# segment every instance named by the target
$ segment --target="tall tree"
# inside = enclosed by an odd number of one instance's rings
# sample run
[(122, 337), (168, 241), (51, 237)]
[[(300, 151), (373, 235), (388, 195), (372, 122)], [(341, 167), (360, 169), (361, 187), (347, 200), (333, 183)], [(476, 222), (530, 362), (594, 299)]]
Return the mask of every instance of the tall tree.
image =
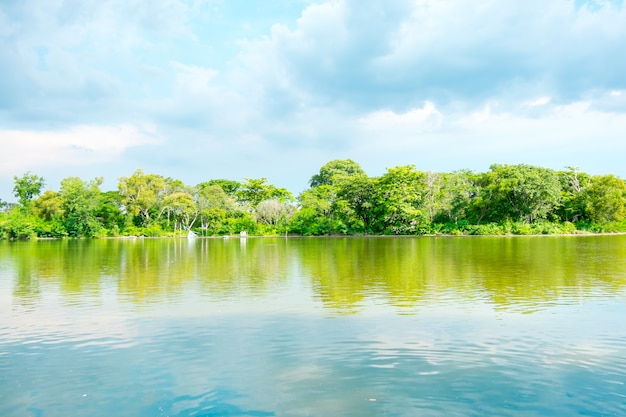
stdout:
[(341, 216), (338, 215), (336, 207), (337, 199), (337, 187), (329, 185), (320, 185), (304, 191), (298, 196), (299, 210), (295, 215), (292, 224), (291, 230), (304, 235), (326, 235), (334, 233), (343, 234), (347, 232), (346, 224), (341, 220)]
[(343, 176), (334, 178), (337, 188), (337, 199), (334, 209), (343, 217), (345, 222), (353, 231), (358, 232), (371, 233), (375, 231), (374, 229), (376, 218), (376, 179), (363, 174), (361, 175)]
[(129, 177), (120, 177), (118, 187), (119, 192), (122, 197), (122, 203), (125, 205), (127, 212), (135, 216), (139, 216), (141, 220), (140, 223), (145, 226), (149, 226), (153, 220), (153, 216), (159, 212), (158, 205), (165, 191), (166, 183), (166, 179), (160, 175), (152, 174), (145, 174), (140, 168)]
[(59, 194), (62, 200), (62, 204), (64, 211), (64, 219), (65, 227), (70, 237), (93, 237), (102, 233), (102, 226), (97, 219), (96, 212), (99, 204), (101, 192), (99, 188), (103, 181), (103, 178), (97, 178), (91, 181), (86, 182), (77, 177), (69, 177), (62, 180)]
[(206, 233), (210, 227), (213, 233), (218, 233), (228, 214), (234, 212), (235, 208), (235, 201), (224, 189), (220, 184), (208, 182), (199, 184), (197, 188), (196, 198), (199, 211), (198, 217), (201, 225), (202, 232)]
[(51, 221), (54, 219), (61, 218), (64, 212), (63, 207), (63, 200), (59, 193), (51, 190), (46, 190), (34, 203), (34, 207), (37, 214), (46, 221)]
[(359, 164), (350, 159), (343, 160), (334, 160), (327, 163), (321, 167), (319, 173), (314, 175), (309, 182), (311, 187), (316, 187), (322, 185), (330, 185), (334, 184), (338, 177), (349, 176), (361, 176), (366, 174)]
[(428, 190), (426, 182), (427, 178), (426, 174), (415, 169), (413, 165), (388, 168), (387, 173), (380, 177), (377, 186), (378, 202), (377, 219), (381, 223), (381, 229), (388, 233), (400, 234), (415, 233), (418, 227), (425, 225), (429, 218), (429, 213), (425, 203)]
[(240, 189), (242, 184), (237, 181), (225, 179), (213, 179), (199, 184), (198, 187), (200, 190), (206, 187), (214, 186), (216, 185), (220, 187), (228, 196), (234, 197), (239, 189)]
[(601, 176), (595, 176), (591, 178), (591, 184), (586, 192), (587, 196), (587, 212), (591, 221), (598, 223), (620, 222), (626, 218), (626, 181), (613, 175), (603, 175)]
[(14, 189), (13, 187), (14, 194), (18, 199), (20, 205), (25, 208), (30, 206), (32, 199), (38, 196), (45, 184), (44, 178), (27, 172), (21, 177), (14, 176)]
[(175, 192), (168, 195), (163, 199), (163, 209), (167, 214), (169, 218), (173, 219), (174, 223), (174, 230), (185, 230), (189, 231), (198, 217), (198, 207), (194, 199), (193, 195), (187, 192)]
[(449, 221), (455, 223), (462, 221), (467, 221), (468, 213), (472, 200), (476, 195), (478, 190), (475, 179), (476, 175), (472, 172), (468, 170), (461, 170), (447, 174), (443, 174), (443, 183), (441, 199), (441, 211), (439, 212), (436, 220)]
[(122, 210), (122, 197), (118, 191), (109, 191), (101, 193), (98, 199), (98, 203), (95, 214), (102, 226), (114, 235), (116, 235), (125, 227), (125, 216)]
[(253, 179), (248, 178), (245, 181), (237, 191), (236, 195), (239, 201), (243, 204), (247, 204), (254, 208), (262, 201), (270, 199), (275, 199), (282, 202), (287, 201), (293, 201), (293, 195), (286, 189), (277, 187), (267, 183), (267, 178)]
[(263, 223), (276, 227), (286, 224), (289, 219), (295, 214), (295, 207), (287, 202), (283, 202), (273, 199), (265, 200), (258, 204), (255, 211), (256, 213), (257, 219)]
[(474, 202), (475, 211), (478, 215), (478, 222), (484, 218), (489, 221), (498, 222), (505, 220), (532, 222), (547, 219), (560, 203), (561, 189), (559, 179), (555, 171), (549, 169), (522, 164), (516, 165), (503, 165), (495, 164), (490, 167), (490, 171), (484, 174), (480, 182), (481, 186), (478, 198)]
[(586, 214), (588, 194), (585, 192), (591, 183), (591, 176), (583, 172), (581, 172), (575, 167), (569, 166), (567, 170), (558, 172), (559, 179), (561, 186), (561, 203), (557, 210), (560, 219), (564, 221), (575, 222), (581, 219), (585, 218)]

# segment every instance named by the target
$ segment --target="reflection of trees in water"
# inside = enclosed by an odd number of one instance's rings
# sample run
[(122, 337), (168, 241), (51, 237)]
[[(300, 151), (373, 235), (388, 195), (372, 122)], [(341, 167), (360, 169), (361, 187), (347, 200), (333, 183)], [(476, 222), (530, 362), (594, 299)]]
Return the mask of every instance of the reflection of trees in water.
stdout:
[(286, 280), (288, 259), (285, 253), (285, 239), (199, 239), (191, 241), (184, 239), (135, 239), (131, 240), (98, 240), (19, 242), (0, 253), (15, 268), (17, 275), (14, 285), (14, 296), (23, 304), (35, 302), (43, 284), (56, 284), (66, 299), (78, 298), (87, 294), (91, 297), (100, 292), (105, 284), (116, 285), (119, 295), (137, 302), (180, 296), (186, 285), (196, 281), (209, 294), (218, 297), (222, 295), (258, 295), (267, 292), (277, 279)]
[(469, 255), (478, 272), (477, 281), (492, 298), (496, 305), (505, 306), (520, 306), (529, 311), (554, 300), (566, 298), (576, 301), (579, 296), (601, 290), (613, 293), (623, 288), (626, 283), (626, 239), (622, 236), (613, 236), (603, 237), (597, 236), (579, 237), (567, 236), (565, 237), (488, 238), (478, 239)]
[(45, 241), (9, 243), (9, 247), (4, 247), (2, 258), (6, 257), (14, 265), (17, 276), (14, 289), (14, 297), (25, 305), (37, 298), (40, 292), (45, 291), (43, 284), (52, 283), (58, 284), (61, 291), (70, 302), (86, 293), (92, 294), (100, 291), (100, 275), (94, 265), (102, 265), (107, 256), (96, 252), (97, 242), (93, 241)]
[(383, 298), (387, 304), (403, 307), (413, 307), (422, 303), (436, 302), (438, 297), (453, 292), (456, 299), (469, 301), (476, 297), (489, 297), (495, 305), (504, 307), (515, 306), (531, 311), (547, 302), (565, 297), (575, 299), (578, 294), (587, 294), (600, 288), (612, 292), (622, 289), (626, 283), (626, 236), (604, 236), (574, 237), (407, 238), (351, 238), (320, 240), (301, 247), (303, 270), (313, 280), (315, 290), (326, 306), (350, 312), (358, 309), (358, 304), (367, 298)]
[(185, 289), (197, 285), (202, 293), (212, 298), (253, 297), (269, 294), (283, 284), (294, 271), (312, 282), (313, 291), (326, 307), (346, 313), (357, 311), (362, 303), (370, 301), (411, 309), (430, 303), (437, 303), (440, 297), (469, 302), (478, 297), (488, 297), (496, 306), (520, 308), (531, 311), (558, 299), (572, 299), (598, 291), (618, 292), (626, 286), (626, 236), (549, 237), (406, 238), (200, 239), (163, 239), (51, 241), (5, 243), (0, 247), (0, 264), (15, 270), (14, 297), (21, 305), (35, 304), (47, 285), (57, 285), (66, 301), (89, 297), (92, 302), (104, 287), (116, 287), (122, 298), (141, 303), (182, 296)]
[(418, 238), (343, 238), (313, 241), (311, 245), (303, 245), (302, 263), (305, 274), (310, 276), (322, 302), (329, 307), (343, 310), (347, 312), (356, 311), (360, 302), (372, 297), (383, 298), (386, 303), (400, 307), (413, 307), (421, 300), (427, 297), (436, 297), (441, 290), (469, 285), (467, 281), (456, 280), (456, 275), (447, 252), (444, 248), (447, 243), (442, 239)]
[(290, 258), (287, 253), (288, 243), (285, 239), (278, 238), (274, 239), (221, 239), (199, 243), (208, 244), (204, 249), (204, 257), (198, 276), (203, 290), (218, 296), (254, 296), (268, 293), (275, 287), (277, 282), (287, 281)]
[(197, 282), (203, 292), (217, 297), (234, 295), (259, 294), (265, 293), (271, 286), (274, 279), (285, 279), (287, 259), (280, 246), (268, 240), (246, 239), (199, 239), (191, 241), (184, 239), (143, 240), (135, 245), (125, 245), (126, 255), (122, 257), (123, 265), (119, 273), (119, 288), (121, 293), (132, 295), (135, 300), (151, 298), (158, 294), (169, 296), (178, 293), (190, 282)]

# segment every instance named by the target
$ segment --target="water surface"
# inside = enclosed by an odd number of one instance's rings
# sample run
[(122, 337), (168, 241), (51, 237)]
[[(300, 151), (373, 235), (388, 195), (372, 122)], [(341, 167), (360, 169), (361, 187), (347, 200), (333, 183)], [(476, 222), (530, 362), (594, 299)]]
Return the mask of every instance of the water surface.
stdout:
[(471, 238), (357, 238), (142, 240), (0, 242), (0, 416), (457, 416), (603, 416), (626, 415), (626, 236)]

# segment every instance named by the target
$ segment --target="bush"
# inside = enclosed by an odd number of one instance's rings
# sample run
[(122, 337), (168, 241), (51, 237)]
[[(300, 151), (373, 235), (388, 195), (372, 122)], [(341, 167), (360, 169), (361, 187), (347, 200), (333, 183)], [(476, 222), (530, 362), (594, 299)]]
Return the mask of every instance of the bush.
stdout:
[(487, 223), (489, 224), (477, 225), (468, 225), (467, 230), (468, 234), (473, 235), (503, 235), (507, 234), (504, 227), (495, 223)]
[(143, 227), (131, 226), (126, 229), (123, 234), (125, 236), (135, 236), (156, 237), (161, 237), (168, 236), (168, 232), (163, 231), (160, 225), (155, 224), (147, 227)]
[(0, 224), (0, 234), (5, 238), (16, 240), (22, 240), (36, 238), (37, 234), (34, 227), (34, 223), (36, 222), (36, 218), (32, 216), (28, 216), (17, 210), (15, 210), (2, 217)]
[(518, 235), (530, 235), (535, 234), (537, 233), (536, 229), (534, 229), (532, 225), (525, 223), (513, 223), (511, 229), (512, 233)]
[(59, 219), (54, 219), (50, 221), (38, 221), (35, 226), (35, 231), (38, 237), (56, 238), (64, 238), (68, 236), (68, 234), (61, 220)]

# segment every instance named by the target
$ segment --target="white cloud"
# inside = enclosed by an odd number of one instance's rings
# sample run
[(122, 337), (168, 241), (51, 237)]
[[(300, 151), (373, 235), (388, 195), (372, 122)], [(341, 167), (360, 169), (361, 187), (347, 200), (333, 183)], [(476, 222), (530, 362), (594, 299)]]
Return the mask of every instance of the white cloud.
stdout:
[(366, 111), (387, 108), (397, 111), (427, 100), (438, 102), (441, 106), (454, 101), (485, 101), (495, 96), (519, 99), (530, 92), (539, 97), (551, 97), (552, 101), (581, 99), (588, 91), (596, 89), (613, 90), (624, 85), (623, 73), (626, 63), (616, 52), (626, 40), (626, 10), (605, 6), (593, 11), (576, 7), (573, 0), (535, 0), (513, 3), (490, 1), (477, 5), (460, 0), (376, 1), (365, 4), (351, 0), (336, 0), (308, 6), (292, 30), (286, 26), (275, 26), (268, 37), (244, 43), (241, 58), (242, 71), (264, 88), (266, 102), (272, 103), (276, 94), (290, 97), (289, 104), (302, 102), (326, 105), (347, 104)]
[[(107, 2), (72, 0), (43, 2), (0, 2), (0, 62), (0, 135), (0, 142), (11, 143), (0, 171), (15, 175), (38, 164), (55, 171), (58, 164), (87, 167), (79, 174), (120, 175), (120, 164), (94, 165), (92, 161), (122, 160), (125, 170), (148, 164), (153, 171), (202, 181), (210, 160), (211, 175), (241, 174), (231, 161), (245, 159), (246, 175), (265, 176), (268, 169), (279, 175), (279, 164), (266, 163), (297, 154), (302, 178), (312, 176), (310, 157), (318, 167), (332, 158), (354, 158), (366, 166), (385, 155), (386, 166), (427, 160), (433, 169), (457, 169), (484, 158), (497, 163), (513, 157), (526, 160), (551, 153), (563, 158), (579, 157), (565, 162), (585, 166), (581, 159), (607, 161), (587, 149), (602, 149), (614, 156), (622, 149), (626, 103), (626, 56), (621, 52), (626, 41), (626, 10), (598, 2), (593, 8), (576, 6), (575, 0), (485, 1), (478, 5), (462, 0), (331, 0), (297, 2), (303, 8), (278, 17), (262, 0), (253, 0), (244, 13), (216, 0), (112, 0)], [(154, 123), (162, 135), (165, 146), (130, 150), (155, 138), (136, 125), (145, 121)], [(57, 132), (37, 132), (44, 126), (65, 126)], [(623, 163), (616, 162), (613, 171), (623, 174)], [(136, 131), (120, 134), (122, 125)], [(128, 137), (124, 143), (105, 138)], [(268, 13), (256, 22), (258, 10)]]
[(181, 92), (184, 94), (196, 94), (200, 95), (205, 94), (210, 94), (214, 91), (212, 85), (215, 79), (218, 75), (218, 71), (210, 68), (205, 68), (192, 65), (187, 65), (177, 62), (173, 62), (172, 65), (177, 72), (176, 81), (177, 92)]
[(516, 156), (532, 158), (532, 153), (554, 153), (560, 151), (565, 155), (573, 151), (583, 156), (585, 152), (600, 151), (615, 151), (626, 146), (621, 139), (626, 128), (626, 114), (594, 110), (589, 102), (580, 101), (567, 104), (550, 106), (541, 114), (529, 116), (523, 113), (503, 110), (496, 113), (488, 107), (458, 118), (454, 123), (461, 129), (460, 136), (470, 139), (467, 144), (480, 152), (521, 152)]
[(139, 146), (159, 143), (161, 139), (151, 126), (140, 127), (131, 125), (107, 126), (95, 126), (83, 125), (59, 131), (0, 130), (0, 141), (5, 157), (0, 169), (4, 174), (14, 174), (44, 167), (51, 167), (85, 166), (93, 164), (114, 163), (130, 148)]
[(432, 102), (426, 102), (422, 108), (415, 108), (403, 113), (398, 113), (388, 110), (381, 110), (373, 112), (358, 120), (359, 125), (366, 131), (387, 137), (402, 136), (414, 136), (421, 133), (435, 130), (441, 127), (443, 120), (443, 115), (440, 113)]
[(543, 106), (547, 104), (551, 101), (551, 97), (545, 96), (546, 97), (541, 97), (537, 99), (527, 102), (527, 106), (530, 107), (538, 107)]

